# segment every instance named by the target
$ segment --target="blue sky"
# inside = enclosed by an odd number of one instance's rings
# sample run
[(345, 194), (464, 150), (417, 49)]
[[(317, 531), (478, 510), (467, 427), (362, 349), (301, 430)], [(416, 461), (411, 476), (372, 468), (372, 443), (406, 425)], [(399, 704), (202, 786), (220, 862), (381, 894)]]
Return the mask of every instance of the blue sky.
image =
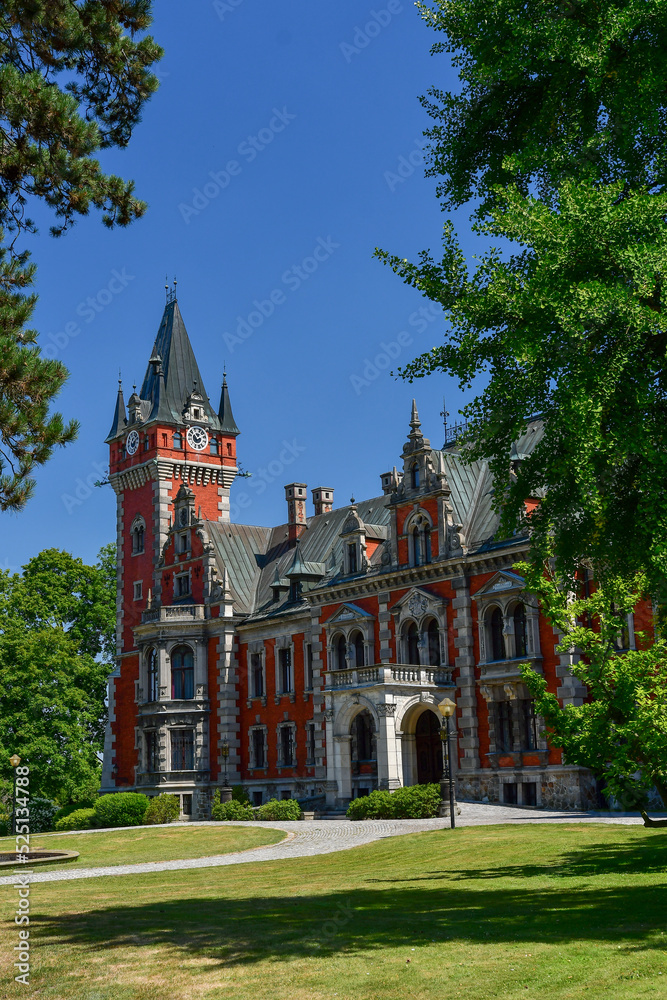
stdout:
[[(241, 429), (238, 458), (253, 477), (237, 481), (231, 490), (234, 520), (268, 525), (286, 520), (283, 485), (295, 480), (335, 488), (336, 505), (380, 494), (380, 474), (397, 463), (407, 432), (411, 398), (416, 395), (425, 433), (441, 446), (443, 393), (452, 416), (464, 402), (455, 381), (437, 375), (410, 385), (390, 377), (386, 355), (398, 366), (442, 340), (443, 319), (372, 256), (376, 245), (410, 258), (428, 246), (437, 252), (443, 221), (432, 180), (424, 178), (417, 151), (429, 121), (417, 98), (431, 85), (453, 89), (457, 83), (446, 56), (429, 55), (435, 37), (411, 4), (395, 0), (369, 5), (343, 0), (333, 5), (263, 0), (159, 2), (152, 33), (166, 51), (160, 67), (161, 88), (150, 102), (127, 150), (105, 154), (104, 168), (135, 179), (138, 195), (150, 203), (146, 216), (127, 229), (108, 232), (93, 214), (58, 241), (48, 236), (49, 216), (36, 210), (42, 233), (28, 244), (38, 265), (36, 325), (42, 347), (61, 358), (72, 373), (56, 407), (82, 424), (78, 442), (63, 449), (38, 473), (35, 497), (21, 514), (5, 514), (0, 568), (16, 570), (43, 547), (59, 547), (92, 562), (100, 546), (115, 537), (115, 499), (110, 487), (89, 487), (107, 468), (106, 435), (110, 427), (120, 367), (127, 400), (134, 382), (141, 382), (163, 309), (165, 276), (177, 277), (180, 307), (211, 398), (216, 402), (225, 361), (235, 417)], [(473, 249), (465, 211), (455, 220), (467, 250)]]

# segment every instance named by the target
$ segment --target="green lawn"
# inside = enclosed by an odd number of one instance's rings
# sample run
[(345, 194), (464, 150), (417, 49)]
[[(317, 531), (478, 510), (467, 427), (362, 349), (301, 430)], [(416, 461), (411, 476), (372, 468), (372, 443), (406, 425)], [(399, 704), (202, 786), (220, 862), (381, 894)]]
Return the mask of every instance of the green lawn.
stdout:
[[(123, 864), (193, 858), (232, 852), (274, 843), (286, 837), (282, 831), (263, 827), (232, 827), (224, 825), (214, 827), (194, 826), (160, 826), (131, 830), (86, 833), (65, 836), (42, 834), (31, 835), (30, 849), (58, 849), (79, 851), (79, 858), (61, 865), (49, 864), (40, 870), (62, 868), (85, 868)], [(11, 851), (15, 844), (14, 838), (0, 838), (0, 851)]]
[[(72, 1000), (331, 1000), (420, 1000), (459, 997), (477, 1000), (483, 998), (639, 1000), (667, 996), (666, 923), (667, 833), (637, 827), (574, 825), (463, 828), (383, 840), (368, 846), (335, 854), (291, 861), (34, 886), (31, 893), (33, 962), (30, 996)], [(1, 950), (8, 980), (13, 929), (5, 921)], [(28, 996), (26, 988), (10, 984), (2, 997)], [(13, 890), (1, 889), (8, 922)]]

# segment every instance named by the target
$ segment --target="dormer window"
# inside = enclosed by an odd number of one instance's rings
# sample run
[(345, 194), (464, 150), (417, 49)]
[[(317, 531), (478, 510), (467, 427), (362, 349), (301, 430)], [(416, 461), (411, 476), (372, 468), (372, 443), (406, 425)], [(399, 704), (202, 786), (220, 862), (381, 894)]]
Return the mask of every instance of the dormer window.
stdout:
[(177, 553), (182, 554), (188, 552), (190, 548), (190, 541), (189, 532), (178, 533), (176, 537), (176, 549)]
[(349, 574), (356, 573), (358, 569), (357, 550), (356, 542), (347, 543), (347, 570)]
[(418, 489), (420, 485), (420, 472), (418, 464), (415, 462), (412, 466), (410, 471), (411, 487), (413, 489)]
[(194, 419), (200, 419), (200, 410), (197, 406), (193, 408), (193, 413)]
[(414, 566), (420, 566), (430, 564), (432, 558), (431, 539), (431, 525), (429, 519), (420, 513), (412, 522), (408, 530), (409, 565)]

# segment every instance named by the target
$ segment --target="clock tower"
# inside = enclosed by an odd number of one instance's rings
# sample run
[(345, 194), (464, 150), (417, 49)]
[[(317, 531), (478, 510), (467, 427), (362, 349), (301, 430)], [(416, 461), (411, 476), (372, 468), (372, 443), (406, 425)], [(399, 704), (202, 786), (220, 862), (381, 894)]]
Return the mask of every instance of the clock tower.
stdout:
[(236, 441), (239, 431), (234, 419), (225, 375), (217, 410), (210, 403), (174, 291), (168, 293), (167, 302), (139, 393), (135, 386), (126, 408), (120, 383), (112, 427), (106, 440), (110, 448), (109, 480), (117, 496), (118, 610), (117, 647), (121, 661), (135, 652), (134, 630), (149, 603), (161, 602), (161, 576), (158, 565), (174, 516), (174, 501), (180, 487), (186, 487), (194, 497), (194, 509), (210, 521), (229, 522), (229, 491), (237, 472)]

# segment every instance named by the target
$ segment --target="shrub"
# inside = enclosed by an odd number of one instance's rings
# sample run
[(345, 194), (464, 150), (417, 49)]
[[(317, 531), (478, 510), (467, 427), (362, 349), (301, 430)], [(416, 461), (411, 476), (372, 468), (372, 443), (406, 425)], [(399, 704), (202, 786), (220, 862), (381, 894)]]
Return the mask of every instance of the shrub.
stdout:
[(58, 809), (57, 804), (48, 799), (39, 797), (35, 797), (29, 799), (29, 825), (31, 834), (47, 832), (54, 829), (54, 817)]
[(303, 814), (298, 802), (294, 799), (278, 800), (272, 798), (267, 802), (258, 808), (256, 812), (256, 818), (260, 820), (301, 820)]
[(144, 815), (143, 820), (144, 824), (168, 824), (179, 818), (180, 812), (180, 804), (179, 799), (176, 795), (164, 793), (154, 797), (149, 800), (149, 804)]
[[(91, 797), (77, 802), (73, 802), (59, 808), (54, 816), (54, 824), (58, 823), (59, 820), (68, 816), (77, 811), (94, 808), (96, 797), (92, 796)], [(56, 824), (55, 828), (58, 829)]]
[(90, 828), (94, 825), (95, 811), (93, 808), (79, 808), (70, 812), (56, 820), (55, 825), (56, 831), (60, 831), (81, 830)]
[(218, 821), (243, 820), (253, 820), (253, 814), (252, 808), (248, 803), (244, 803), (233, 799), (231, 801), (223, 803), (217, 802), (213, 805), (211, 814), (213, 820)]
[(246, 790), (242, 785), (233, 785), (232, 788), (232, 799), (241, 803), (246, 804), (250, 804), (250, 799)]
[(8, 815), (4, 814), (0, 814), (0, 837), (8, 836), (10, 832), (10, 819)]
[(427, 785), (416, 785), (398, 789), (392, 793), (385, 790), (372, 791), (370, 795), (353, 800), (347, 809), (347, 817), (352, 820), (404, 818), (408, 819), (436, 817), (440, 801), (440, 787), (437, 783)]
[(95, 816), (93, 825), (97, 827), (117, 827), (141, 825), (149, 802), (148, 797), (140, 793), (124, 792), (104, 795), (97, 800), (94, 807)]

